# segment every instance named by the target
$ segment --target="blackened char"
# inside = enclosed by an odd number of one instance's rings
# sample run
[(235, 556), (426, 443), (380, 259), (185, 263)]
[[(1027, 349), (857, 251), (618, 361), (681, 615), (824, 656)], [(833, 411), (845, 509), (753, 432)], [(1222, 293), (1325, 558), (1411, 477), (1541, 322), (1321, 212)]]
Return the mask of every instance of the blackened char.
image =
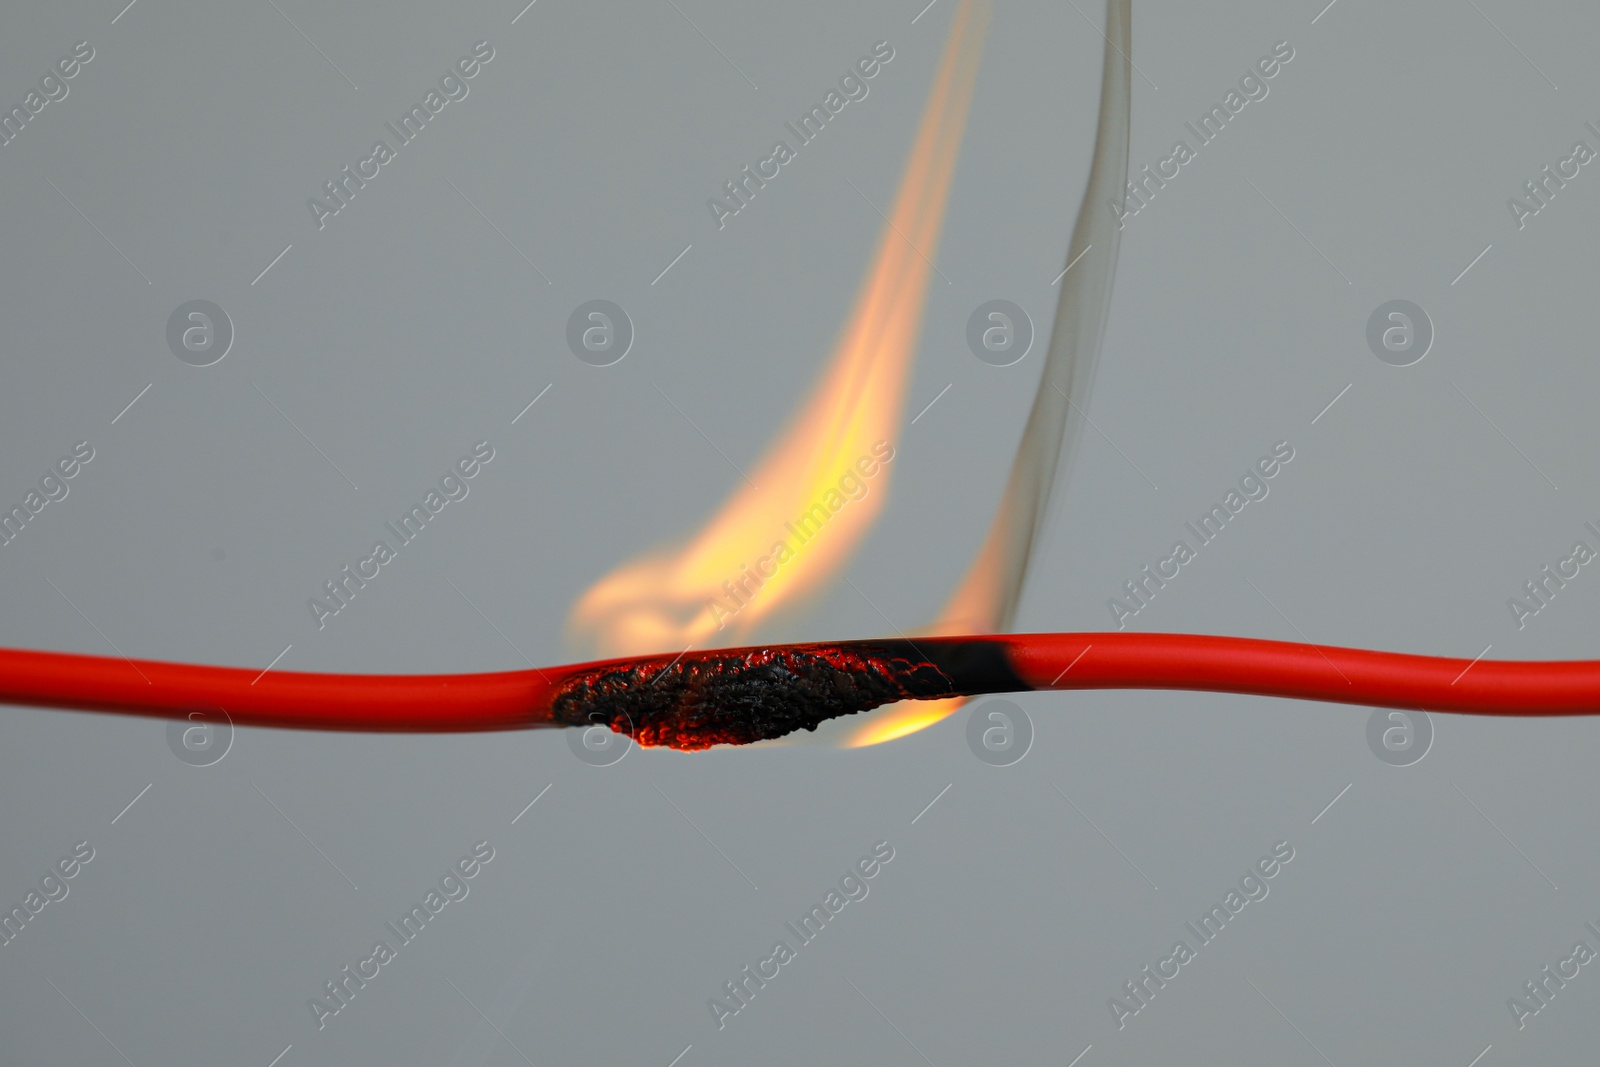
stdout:
[(959, 676), (966, 662), (948, 663), (953, 646), (933, 642), (927, 656), (909, 640), (710, 651), (682, 656), (673, 661), (655, 658), (581, 671), (564, 680), (551, 704), (557, 721), (571, 726), (604, 725), (634, 738), (641, 745), (693, 750), (720, 744), (741, 744), (781, 737), (799, 729), (814, 731), (821, 722), (903, 699), (944, 697), (970, 691), (944, 668), (953, 667)]

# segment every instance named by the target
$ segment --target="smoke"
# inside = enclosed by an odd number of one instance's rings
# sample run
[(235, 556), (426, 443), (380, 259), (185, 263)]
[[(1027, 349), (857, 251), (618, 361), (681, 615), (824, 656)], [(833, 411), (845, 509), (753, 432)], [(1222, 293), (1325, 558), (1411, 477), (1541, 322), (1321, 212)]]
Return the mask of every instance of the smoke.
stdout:
[(1131, 0), (1107, 0), (1102, 86), (1095, 145), (1088, 179), (1064, 262), (1071, 266), (1063, 278), (1042, 376), (997, 512), (980, 551), (931, 632), (941, 634), (1000, 632), (1011, 627), (1036, 545), (1042, 533), (1059, 465), (1072, 461), (1085, 419), (1084, 412), (1095, 376), (1111, 297), (1121, 229), (1103, 204), (1122, 201), (1127, 180), (1131, 102), (1130, 95)]
[[(1037, 542), (1041, 539), (1058, 468), (1075, 453), (1097, 367), (1120, 242), (1120, 223), (1102, 205), (1123, 202), (1127, 185), (1131, 99), (1131, 0), (1107, 0), (1101, 95), (1096, 137), (1088, 178), (1066, 255), (1064, 274), (1041, 379), (1000, 502), (982, 546), (939, 617), (921, 632), (941, 636), (1002, 632), (1011, 629)], [(882, 743), (924, 729), (957, 711), (966, 701), (965, 697), (898, 703), (875, 712), (841, 742), (852, 749)]]

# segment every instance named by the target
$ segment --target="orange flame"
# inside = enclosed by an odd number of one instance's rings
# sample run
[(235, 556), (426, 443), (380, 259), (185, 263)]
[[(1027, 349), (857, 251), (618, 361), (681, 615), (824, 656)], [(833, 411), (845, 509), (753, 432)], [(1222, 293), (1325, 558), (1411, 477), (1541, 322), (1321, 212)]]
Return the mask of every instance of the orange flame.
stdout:
[(576, 601), (568, 621), (574, 631), (589, 637), (603, 655), (630, 655), (680, 647), (738, 643), (759, 622), (835, 577), (874, 521), (885, 501), (909, 368), (916, 351), (925, 298), (993, 0), (962, 0), (955, 14), (894, 204), (853, 310), (815, 390), (743, 485), (735, 490), (703, 528), (684, 544), (629, 561), (595, 583)]

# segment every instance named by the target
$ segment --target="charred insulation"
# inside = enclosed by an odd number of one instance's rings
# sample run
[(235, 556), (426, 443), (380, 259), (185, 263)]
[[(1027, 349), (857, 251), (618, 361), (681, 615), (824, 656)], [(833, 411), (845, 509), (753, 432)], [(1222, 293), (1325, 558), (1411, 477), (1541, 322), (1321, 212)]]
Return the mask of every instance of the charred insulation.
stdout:
[(886, 641), (708, 651), (667, 661), (656, 658), (587, 669), (564, 679), (551, 703), (555, 720), (569, 726), (605, 725), (646, 745), (690, 750), (777, 738), (801, 729), (812, 731), (824, 720), (865, 711), (902, 699), (925, 699), (1030, 688), (1011, 669), (1002, 649), (988, 642)]

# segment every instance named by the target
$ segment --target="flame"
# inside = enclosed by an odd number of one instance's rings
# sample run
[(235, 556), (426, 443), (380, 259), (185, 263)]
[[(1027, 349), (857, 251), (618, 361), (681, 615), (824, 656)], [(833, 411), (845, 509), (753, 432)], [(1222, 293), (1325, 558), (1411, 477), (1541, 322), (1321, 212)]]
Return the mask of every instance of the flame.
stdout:
[(875, 520), (885, 501), (909, 368), (916, 351), (926, 292), (994, 0), (962, 0), (955, 14), (898, 191), (873, 260), (829, 362), (810, 397), (756, 467), (699, 532), (685, 543), (629, 561), (594, 583), (576, 602), (568, 619), (571, 630), (588, 637), (603, 655), (624, 655), (737, 642), (759, 622), (835, 577)]

